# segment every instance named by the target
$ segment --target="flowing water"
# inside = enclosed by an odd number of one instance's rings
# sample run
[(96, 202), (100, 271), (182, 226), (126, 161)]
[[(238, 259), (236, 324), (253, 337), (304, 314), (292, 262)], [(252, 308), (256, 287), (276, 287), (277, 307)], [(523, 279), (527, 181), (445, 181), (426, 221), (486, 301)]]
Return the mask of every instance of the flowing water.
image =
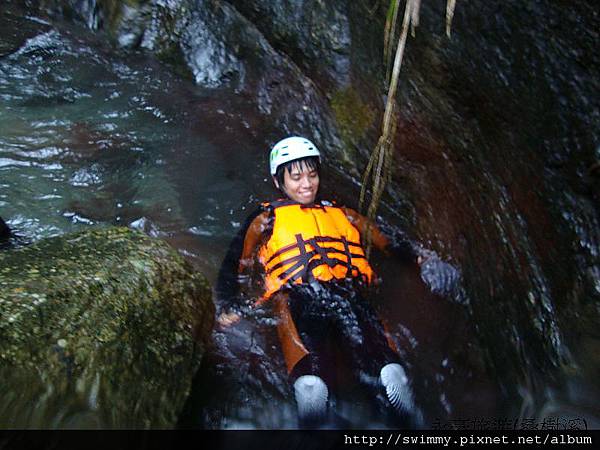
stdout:
[[(222, 124), (232, 120), (232, 114), (221, 109), (213, 110), (218, 100), (226, 109), (227, 100), (218, 93), (207, 94), (186, 81), (175, 78), (150, 58), (136, 54), (113, 54), (113, 49), (87, 37), (83, 39), (65, 27), (51, 28), (29, 39), (14, 53), (0, 60), (0, 97), (2, 101), (0, 139), (1, 200), (2, 214), (16, 234), (30, 241), (92, 226), (109, 224), (140, 227), (155, 235), (176, 240), (188, 238), (191, 244), (189, 252), (211, 246), (220, 239), (226, 241), (239, 226), (242, 205), (251, 199), (249, 185), (262, 183), (264, 177), (252, 178), (258, 171), (258, 164), (247, 150), (251, 144), (250, 131), (237, 142), (230, 138), (227, 149), (215, 144), (227, 130)], [(202, 109), (210, 109), (211, 118), (206, 120)], [(243, 166), (246, 178), (239, 177)]]
[[(268, 121), (242, 97), (227, 89), (201, 89), (145, 54), (115, 50), (102, 35), (92, 35), (83, 28), (24, 15), (14, 16), (17, 26), (34, 30), (11, 52), (0, 58), (0, 214), (24, 242), (96, 226), (121, 225), (138, 228), (169, 242), (214, 283), (225, 252), (250, 211), (275, 194), (267, 177), (267, 141), (279, 138)], [(491, 341), (497, 318), (476, 300), (485, 296), (479, 283), (467, 286), (468, 297), (462, 302), (451, 302), (429, 294), (414, 267), (406, 267), (397, 262), (376, 258), (374, 264), (384, 283), (380, 297), (375, 299), (400, 350), (414, 384), (417, 399), (429, 427), (453, 419), (500, 421), (506, 413), (520, 409), (530, 392), (510, 393), (488, 363), (495, 344)], [(214, 346), (205, 359), (180, 422), (181, 427), (232, 428), (289, 428), (297, 426), (293, 396), (277, 344), (273, 316), (268, 309), (247, 315), (237, 327), (214, 333)], [(492, 253), (497, 246), (517, 249), (525, 259), (535, 254), (517, 237), (526, 235), (527, 221), (510, 208), (512, 194), (486, 170), (465, 188), (474, 208), (487, 209), (486, 195), (505, 201), (491, 216), (504, 241), (499, 244), (488, 237), (483, 217), (461, 231), (486, 238), (472, 246)], [(368, 428), (394, 425), (371, 402), (368, 395), (341, 371), (334, 401), (341, 425)], [(359, 183), (329, 162), (321, 189), (355, 207)], [(398, 231), (412, 222), (399, 206), (407, 203), (394, 191), (381, 213), (390, 230)], [(561, 339), (551, 301), (541, 295), (541, 309), (531, 308), (551, 337)], [(492, 280), (487, 274), (504, 265), (490, 260), (465, 270), (471, 279)], [(435, 217), (440, 206), (452, 218), (452, 207), (426, 197), (416, 216)], [(544, 292), (547, 283), (540, 268), (530, 279), (532, 293)], [(444, 236), (448, 224), (436, 236), (449, 242), (448, 253), (461, 253), (454, 236)], [(465, 173), (475, 169), (467, 163), (458, 178), (449, 180), (460, 193)], [(509, 329), (516, 341), (530, 339), (522, 326)], [(445, 193), (422, 190), (452, 204), (452, 188)], [(409, 144), (415, 125), (400, 128)], [(582, 238), (581, 242), (597, 253), (597, 242)], [(505, 306), (508, 317), (518, 316), (520, 310)], [(562, 342), (550, 342), (552, 349), (564, 349)], [(566, 222), (577, 225), (582, 218), (572, 216)], [(453, 222), (465, 223), (468, 213)], [(488, 288), (503, 293), (501, 285)], [(541, 268), (532, 261), (527, 267)], [(494, 136), (483, 134), (490, 143)], [(500, 166), (502, 161), (485, 163)]]

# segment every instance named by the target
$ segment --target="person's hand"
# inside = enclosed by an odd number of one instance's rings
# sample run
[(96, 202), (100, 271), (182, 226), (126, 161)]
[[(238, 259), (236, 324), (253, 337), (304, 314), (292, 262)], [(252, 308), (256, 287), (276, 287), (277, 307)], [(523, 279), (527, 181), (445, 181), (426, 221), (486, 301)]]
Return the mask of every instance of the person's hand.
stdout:
[(455, 290), (460, 279), (460, 272), (451, 265), (443, 261), (434, 255), (422, 257), (419, 255), (418, 262), (421, 268), (421, 277), (424, 282), (434, 294), (443, 295), (449, 294)]
[(230, 312), (232, 313), (222, 313), (218, 316), (217, 321), (218, 325), (222, 328), (226, 328), (240, 321), (241, 316), (234, 312)]

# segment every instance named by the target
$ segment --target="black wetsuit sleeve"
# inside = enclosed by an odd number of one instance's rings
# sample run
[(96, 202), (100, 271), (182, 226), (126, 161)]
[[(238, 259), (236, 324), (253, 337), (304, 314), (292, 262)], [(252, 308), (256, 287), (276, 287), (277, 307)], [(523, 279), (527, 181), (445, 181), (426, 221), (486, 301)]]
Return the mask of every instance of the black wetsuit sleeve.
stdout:
[(247, 232), (254, 219), (265, 210), (259, 208), (251, 214), (248, 217), (230, 244), (219, 271), (216, 284), (216, 305), (218, 310), (222, 312), (230, 312), (237, 309), (241, 303), (240, 292), (239, 274), (238, 271), (240, 259), (242, 255), (244, 244), (244, 240)]
[(416, 263), (418, 255), (417, 247), (409, 240), (404, 238), (400, 239), (395, 238), (390, 240), (388, 250), (394, 258), (402, 262), (407, 263)]
[(378, 225), (388, 240), (388, 244), (386, 250), (392, 257), (404, 263), (416, 263), (417, 259), (420, 254), (420, 247), (414, 242), (409, 239), (404, 233), (385, 224), (378, 224)]

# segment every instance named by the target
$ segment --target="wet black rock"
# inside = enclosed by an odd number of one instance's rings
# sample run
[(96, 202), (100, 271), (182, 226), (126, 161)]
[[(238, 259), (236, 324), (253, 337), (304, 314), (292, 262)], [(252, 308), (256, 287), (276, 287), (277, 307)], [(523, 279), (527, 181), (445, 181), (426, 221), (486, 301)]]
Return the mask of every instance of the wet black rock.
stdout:
[(312, 138), (318, 145), (331, 151), (342, 160), (350, 161), (357, 150), (366, 153), (370, 147), (369, 138), (377, 128), (376, 115), (380, 109), (381, 63), (373, 54), (380, 55), (382, 38), (381, 11), (377, 8), (371, 12), (360, 2), (289, 1), (251, 2), (200, 0), (194, 2), (186, 0), (129, 2), (91, 0), (87, 2), (70, 0), (42, 2), (45, 9), (65, 17), (76, 17), (92, 29), (104, 29), (122, 47), (144, 49), (155, 53), (158, 58), (171, 64), (180, 72), (186, 72), (202, 87), (232, 89), (249, 102), (272, 123), (276, 140), (283, 134), (302, 134)]
[[(548, 402), (548, 385), (585, 371), (588, 382), (597, 385), (598, 358), (592, 349), (598, 344), (593, 324), (598, 322), (598, 268), (599, 217), (597, 205), (590, 200), (589, 169), (598, 140), (598, 74), (600, 59), (594, 48), (597, 38), (598, 7), (591, 1), (572, 2), (568, 8), (546, 0), (526, 3), (494, 1), (458, 3), (451, 40), (438, 31), (444, 13), (443, 4), (424, 2), (417, 38), (408, 42), (403, 69), (403, 79), (411, 81), (399, 90), (401, 109), (397, 136), (398, 164), (393, 191), (404, 193), (414, 208), (415, 235), (432, 237), (434, 249), (443, 255), (451, 255), (462, 269), (472, 309), (472, 322), (478, 324), (479, 339), (488, 353), (492, 372), (506, 394), (506, 408), (522, 416), (525, 403)], [(580, 344), (586, 338), (595, 343), (585, 347)], [(524, 392), (534, 400), (519, 400)]]
[(291, 1), (287, 0), (270, 2), (233, 0), (229, 2), (256, 26), (274, 48), (287, 55), (314, 80), (329, 86), (344, 86), (350, 84), (350, 60), (352, 41), (349, 18), (347, 14), (346, 2), (333, 1), (317, 2), (310, 0)]
[[(268, 2), (257, 0), (229, 0), (231, 4), (258, 29), (272, 48), (287, 58), (305, 74), (325, 97), (331, 106), (333, 118), (345, 150), (356, 148), (363, 151), (371, 149), (378, 126), (377, 117), (382, 108), (381, 97), (383, 90), (383, 65), (381, 61), (383, 33), (383, 6), (377, 3), (369, 6), (362, 2), (303, 0), (279, 0)], [(344, 154), (347, 158), (357, 163), (351, 154)]]

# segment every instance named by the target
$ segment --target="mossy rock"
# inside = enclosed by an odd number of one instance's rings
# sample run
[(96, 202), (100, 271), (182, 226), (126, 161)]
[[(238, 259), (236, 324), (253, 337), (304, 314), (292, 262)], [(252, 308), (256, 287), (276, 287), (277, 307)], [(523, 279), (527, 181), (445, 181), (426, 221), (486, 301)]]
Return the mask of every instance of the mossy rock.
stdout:
[(105, 228), (45, 240), (28, 247), (0, 253), (0, 388), (0, 427), (19, 428), (172, 428), (188, 394), (213, 325), (214, 309), (207, 280), (196, 272), (167, 244), (126, 228)]
[(350, 139), (358, 140), (364, 137), (368, 129), (372, 126), (376, 116), (376, 112), (370, 105), (363, 101), (357, 92), (351, 88), (347, 88), (336, 92), (332, 95), (331, 105), (344, 136), (346, 136)]
[(373, 107), (363, 100), (355, 89), (350, 87), (337, 91), (333, 95), (331, 101), (331, 105), (340, 133), (346, 152), (345, 156), (347, 160), (351, 162), (355, 160), (355, 155), (347, 153), (349, 149), (359, 146), (375, 122), (377, 112)]

